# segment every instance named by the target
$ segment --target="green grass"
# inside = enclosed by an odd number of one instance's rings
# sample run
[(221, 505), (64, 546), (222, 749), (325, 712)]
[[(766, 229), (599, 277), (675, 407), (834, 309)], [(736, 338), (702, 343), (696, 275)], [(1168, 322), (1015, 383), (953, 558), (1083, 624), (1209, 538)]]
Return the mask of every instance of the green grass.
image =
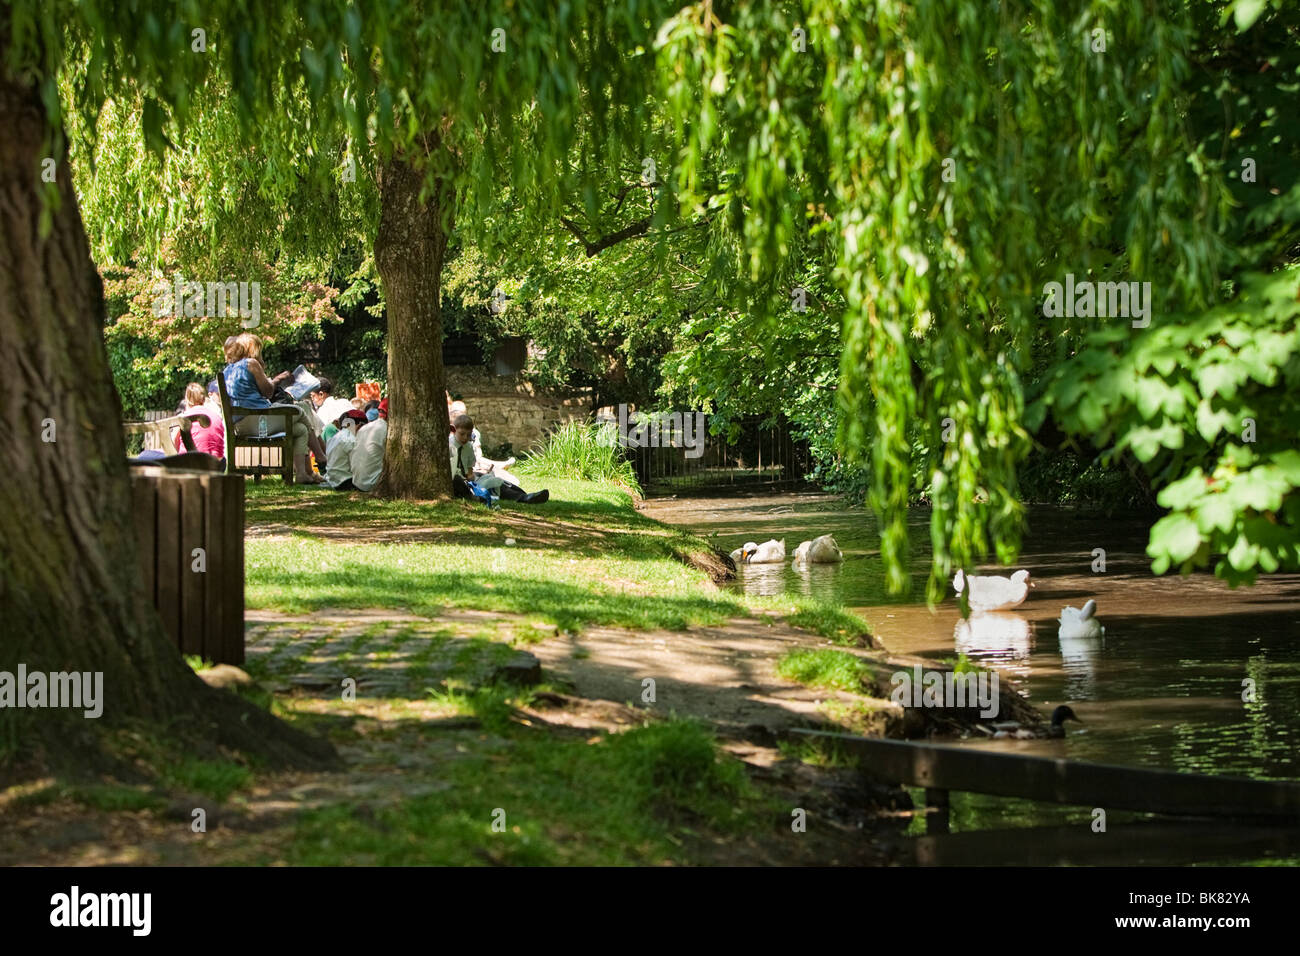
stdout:
[[(400, 805), (359, 816), (346, 807), (333, 807), (309, 814), (300, 823), (284, 853), (288, 863), (297, 865), (640, 864), (681, 860), (684, 838), (755, 832), (776, 816), (776, 809), (751, 790), (739, 761), (717, 753), (713, 739), (701, 725), (688, 721), (670, 721), (603, 737), (596, 744), (576, 739), (555, 740), (532, 733), (515, 739), (507, 752), (484, 752), (448, 764), (439, 778), (451, 785), (441, 792), (402, 801)], [(493, 830), (494, 821), (502, 821), (505, 830)]]
[(859, 765), (860, 759), (857, 755), (846, 752), (839, 741), (816, 738), (809, 738), (805, 740), (792, 741), (782, 740), (778, 742), (778, 750), (784, 757), (819, 767), (855, 767)]
[[(790, 621), (845, 644), (857, 644), (867, 625), (839, 607), (806, 598), (763, 599), (715, 589), (704, 573), (684, 563), (688, 555), (708, 552), (710, 544), (690, 532), (664, 525), (635, 511), (630, 494), (607, 484), (554, 479), (550, 504), (493, 511), (461, 502), (427, 503), (383, 500), (269, 483), (248, 486), (248, 524), (279, 524), (276, 536), (251, 538), (246, 541), (246, 606), (298, 614), (329, 609), (390, 608), (436, 617), (443, 606), (527, 614), (532, 621), (575, 631), (590, 623), (643, 629), (715, 626), (769, 606), (788, 614)], [(377, 541), (376, 536), (408, 528), (411, 540)]]
[(224, 800), (233, 792), (247, 786), (253, 776), (248, 768), (228, 761), (208, 760), (186, 757), (174, 763), (162, 767), (161, 778), (168, 786), (209, 796), (219, 801)]
[(838, 605), (805, 596), (781, 595), (767, 598), (750, 597), (751, 604), (780, 612), (791, 625), (806, 628), (824, 636), (842, 646), (869, 646), (870, 627), (860, 616)]
[(599, 425), (583, 422), (569, 422), (554, 431), (514, 469), (521, 478), (531, 477), (575, 480), (611, 484), (640, 495), (641, 490), (630, 462), (624, 457), (619, 447), (617, 429), (609, 423)]
[(856, 693), (864, 693), (871, 685), (871, 672), (869, 666), (860, 658), (847, 652), (823, 649), (791, 650), (778, 662), (777, 671), (782, 677), (810, 687), (836, 689)]

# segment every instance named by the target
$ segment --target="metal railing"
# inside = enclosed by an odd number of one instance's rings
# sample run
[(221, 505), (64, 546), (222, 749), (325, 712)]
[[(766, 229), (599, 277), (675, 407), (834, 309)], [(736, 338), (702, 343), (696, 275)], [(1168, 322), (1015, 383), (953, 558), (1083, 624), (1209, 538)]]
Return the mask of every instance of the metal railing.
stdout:
[(632, 464), (640, 484), (649, 496), (729, 488), (791, 486), (803, 484), (811, 466), (807, 443), (794, 438), (787, 423), (779, 422), (773, 426), (765, 426), (762, 418), (739, 421), (739, 433), (733, 440), (724, 435), (702, 435), (703, 447), (698, 457), (688, 457), (686, 447), (625, 447), (625, 455)]

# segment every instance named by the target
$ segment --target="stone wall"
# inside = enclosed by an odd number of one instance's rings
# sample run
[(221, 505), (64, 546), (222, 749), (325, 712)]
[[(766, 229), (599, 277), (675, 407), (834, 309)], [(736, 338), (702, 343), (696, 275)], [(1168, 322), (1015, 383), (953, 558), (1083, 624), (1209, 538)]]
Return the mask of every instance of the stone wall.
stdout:
[(591, 396), (589, 388), (562, 393), (538, 390), (520, 375), (497, 375), (482, 366), (447, 366), (446, 370), (447, 388), (453, 395), (462, 398), (481, 435), (485, 453), (509, 441), (514, 454), (527, 450), (555, 426), (571, 421), (586, 419), (591, 411)]

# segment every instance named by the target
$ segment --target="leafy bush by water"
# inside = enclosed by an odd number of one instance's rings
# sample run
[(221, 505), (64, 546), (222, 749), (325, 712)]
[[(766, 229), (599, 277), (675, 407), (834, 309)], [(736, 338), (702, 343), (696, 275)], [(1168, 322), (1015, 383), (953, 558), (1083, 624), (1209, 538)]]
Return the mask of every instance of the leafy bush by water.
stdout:
[(563, 425), (549, 435), (542, 445), (518, 467), (521, 472), (537, 476), (611, 483), (639, 495), (641, 490), (630, 462), (623, 457), (615, 428), (609, 423), (596, 424), (581, 422), (571, 422)]

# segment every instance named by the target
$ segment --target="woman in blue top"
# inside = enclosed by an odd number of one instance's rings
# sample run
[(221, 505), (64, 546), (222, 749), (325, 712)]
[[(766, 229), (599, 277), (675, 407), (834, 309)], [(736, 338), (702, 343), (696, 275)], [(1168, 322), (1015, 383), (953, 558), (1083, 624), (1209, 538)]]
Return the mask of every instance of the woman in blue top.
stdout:
[[(297, 482), (317, 485), (326, 481), (311, 470), (308, 464), (308, 437), (310, 433), (303, 411), (296, 405), (273, 405), (269, 400), (275, 389), (273, 381), (267, 377), (261, 361), (261, 343), (259, 338), (251, 333), (244, 332), (227, 340), (224, 351), (227, 362), (224, 372), (226, 387), (233, 405), (251, 408), (273, 408), (292, 411), (293, 463)], [(233, 425), (235, 433), (241, 435), (257, 435), (260, 416), (246, 415)], [(270, 420), (278, 423), (282, 418)]]

